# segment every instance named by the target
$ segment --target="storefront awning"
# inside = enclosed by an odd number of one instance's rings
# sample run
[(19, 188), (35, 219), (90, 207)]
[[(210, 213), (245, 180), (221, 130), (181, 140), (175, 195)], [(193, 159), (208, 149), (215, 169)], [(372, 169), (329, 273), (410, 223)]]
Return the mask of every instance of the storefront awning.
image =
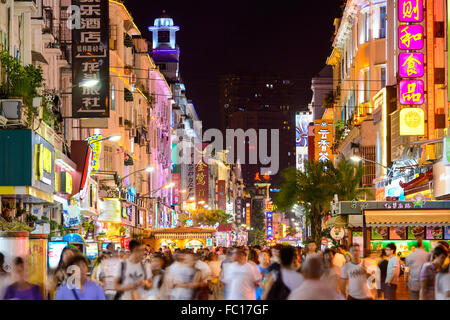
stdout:
[(339, 215), (337, 216), (331, 217), (328, 221), (326, 225), (327, 228), (338, 227), (346, 227), (347, 225), (347, 216)]
[(425, 225), (434, 226), (450, 226), (450, 210), (403, 210), (399, 211), (385, 210), (378, 210), (374, 211), (368, 210), (364, 211), (366, 226), (391, 226), (395, 225), (400, 226), (420, 226), (418, 225), (427, 226)]
[(23, 186), (2, 186), (0, 189), (0, 196), (13, 196), (18, 199), (22, 199), (26, 203), (53, 203), (53, 194), (47, 193), (40, 190), (36, 188), (27, 186), (21, 187)]

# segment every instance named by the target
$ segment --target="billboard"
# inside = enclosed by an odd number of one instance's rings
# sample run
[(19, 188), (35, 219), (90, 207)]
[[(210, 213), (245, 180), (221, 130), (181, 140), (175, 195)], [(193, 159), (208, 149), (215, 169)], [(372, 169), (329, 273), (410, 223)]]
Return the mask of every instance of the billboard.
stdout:
[(308, 126), (311, 121), (312, 123), (312, 114), (308, 112), (305, 112), (296, 114), (296, 120), (295, 118), (296, 128), (296, 168), (301, 171), (304, 171), (304, 163), (308, 158)]
[(226, 184), (225, 180), (218, 180), (217, 182), (217, 186), (218, 192), (217, 190), (218, 204), (218, 208), (224, 211), (226, 211), (226, 197), (225, 190)]
[[(80, 25), (72, 25), (72, 77), (74, 86), (72, 89), (72, 118), (102, 118), (109, 117), (109, 0), (103, 0), (90, 1), (82, 0), (72, 0), (72, 6), (77, 6), (80, 10)], [(80, 84), (93, 80), (100, 81), (94, 86), (80, 86)]]
[(323, 162), (329, 161), (333, 161), (332, 149), (334, 132), (333, 133), (334, 126), (333, 128), (333, 123), (321, 120), (315, 120), (315, 126), (314, 130), (315, 138), (315, 160)]
[[(195, 188), (196, 200), (197, 202), (204, 201), (207, 203), (209, 202), (209, 174), (208, 165), (203, 161), (203, 157), (201, 156), (198, 161), (195, 165)], [(208, 144), (204, 144), (203, 147), (204, 147)], [(201, 144), (198, 145), (201, 146)], [(204, 148), (201, 149), (204, 150)]]

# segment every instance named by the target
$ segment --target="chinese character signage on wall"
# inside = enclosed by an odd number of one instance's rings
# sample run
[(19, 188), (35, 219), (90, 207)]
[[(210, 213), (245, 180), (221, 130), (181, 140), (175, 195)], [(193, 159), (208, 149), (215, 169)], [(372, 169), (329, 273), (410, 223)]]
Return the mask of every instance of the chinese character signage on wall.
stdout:
[[(398, 73), (400, 78), (399, 85), (399, 104), (405, 107), (400, 112), (400, 135), (425, 135), (425, 116), (423, 106), (426, 102), (425, 97), (426, 87), (423, 79), (426, 61), (426, 57), (422, 51), (424, 48), (425, 31), (422, 23), (424, 15), (423, 0), (399, 0), (398, 5), (398, 20), (401, 23), (398, 28), (398, 47), (400, 51), (398, 55)], [(407, 108), (405, 106), (412, 106)]]
[(414, 53), (399, 53), (399, 73), (400, 77), (406, 78), (411, 77), (422, 77), (424, 74), (424, 57), (423, 53), (418, 53), (412, 52)]
[(173, 197), (172, 202), (174, 203), (178, 203), (181, 201), (180, 196), (180, 174), (178, 173), (173, 173), (172, 176), (172, 183), (174, 183), (173, 191), (172, 195)]
[(424, 41), (424, 31), (422, 25), (402, 25), (398, 27), (399, 33), (399, 41), (398, 45), (400, 50), (419, 50), (423, 49)]
[(333, 141), (333, 124), (325, 121), (319, 120), (315, 120), (315, 131), (314, 129), (315, 137), (315, 160), (323, 162), (329, 161), (333, 161), (332, 147)]
[(296, 168), (301, 171), (304, 171), (304, 163), (308, 158), (308, 126), (312, 119), (312, 113), (301, 113), (296, 115)]
[(399, 17), (399, 21), (402, 22), (421, 22), (423, 19), (423, 0), (399, 0), (398, 4), (399, 12), (398, 10)]
[(195, 184), (196, 202), (204, 201), (207, 205), (209, 199), (208, 195), (209, 183), (209, 174), (208, 165), (203, 161), (203, 157), (198, 156), (198, 161), (195, 165)]
[[(109, 0), (72, 0), (72, 5), (80, 7), (81, 22), (79, 28), (73, 25), (72, 34), (72, 76), (74, 88), (72, 90), (72, 117), (77, 118), (92, 118), (109, 117), (109, 36), (108, 32), (109, 28)], [(89, 87), (79, 85), (92, 80), (97, 80), (98, 84)]]
[(86, 140), (90, 145), (93, 153), (92, 158), (92, 162), (91, 166), (92, 166), (91, 174), (95, 174), (100, 168), (100, 159), (102, 144), (103, 135), (99, 134), (101, 135), (96, 135), (86, 138)]
[(267, 238), (273, 238), (273, 213), (271, 212), (267, 212), (266, 215), (266, 224)]
[(218, 189), (217, 193), (218, 199), (218, 208), (225, 211), (226, 209), (226, 204), (225, 185), (226, 185), (225, 180), (218, 180), (217, 185), (217, 189)]
[(400, 104), (409, 105), (420, 105), (424, 104), (424, 82), (421, 80), (401, 80), (399, 84), (400, 92)]

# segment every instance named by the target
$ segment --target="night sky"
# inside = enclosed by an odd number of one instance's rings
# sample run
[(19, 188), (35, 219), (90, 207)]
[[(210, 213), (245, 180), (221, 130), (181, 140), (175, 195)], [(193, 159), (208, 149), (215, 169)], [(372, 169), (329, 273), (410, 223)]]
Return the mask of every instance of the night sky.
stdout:
[(164, 10), (181, 29), (177, 33), (177, 42), (180, 48), (180, 72), (185, 84), (187, 97), (193, 102), (204, 128), (219, 127), (219, 95), (218, 80), (220, 75), (228, 73), (273, 74), (285, 75), (295, 82), (299, 89), (297, 109), (305, 109), (311, 98), (311, 78), (322, 69), (331, 50), (331, 39), (334, 31), (333, 20), (341, 15), (340, 7), (342, 0), (321, 0), (317, 1), (297, 0), (258, 1), (248, 0), (228, 0), (190, 1), (186, 0), (156, 1), (128, 0), (124, 3), (132, 15), (143, 36), (151, 40), (151, 32), (147, 29)]

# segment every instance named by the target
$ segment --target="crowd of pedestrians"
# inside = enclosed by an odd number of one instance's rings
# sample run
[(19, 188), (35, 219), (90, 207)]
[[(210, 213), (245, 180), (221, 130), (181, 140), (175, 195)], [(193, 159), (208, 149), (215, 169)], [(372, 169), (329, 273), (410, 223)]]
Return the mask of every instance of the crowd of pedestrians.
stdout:
[(62, 300), (272, 300), (366, 300), (378, 299), (396, 300), (399, 280), (403, 273), (407, 283), (411, 300), (450, 300), (449, 251), (448, 242), (442, 241), (429, 253), (424, 250), (422, 241), (418, 240), (417, 248), (405, 259), (398, 258), (395, 243), (390, 243), (380, 252), (373, 252), (365, 258), (361, 258), (361, 248), (356, 243), (347, 248), (343, 246), (318, 250), (313, 242), (304, 248), (279, 245), (271, 247), (248, 247), (172, 250), (165, 248), (153, 253), (148, 247), (132, 239), (128, 251), (117, 251), (111, 243), (90, 268), (90, 261), (76, 249), (69, 246), (62, 252), (58, 266), (48, 277), (47, 291), (50, 295), (43, 297), (41, 287), (28, 282), (25, 263), (19, 256), (14, 260), (12, 272), (8, 273), (3, 269), (4, 257), (0, 252), (0, 296), (4, 299), (37, 300), (47, 299)]

